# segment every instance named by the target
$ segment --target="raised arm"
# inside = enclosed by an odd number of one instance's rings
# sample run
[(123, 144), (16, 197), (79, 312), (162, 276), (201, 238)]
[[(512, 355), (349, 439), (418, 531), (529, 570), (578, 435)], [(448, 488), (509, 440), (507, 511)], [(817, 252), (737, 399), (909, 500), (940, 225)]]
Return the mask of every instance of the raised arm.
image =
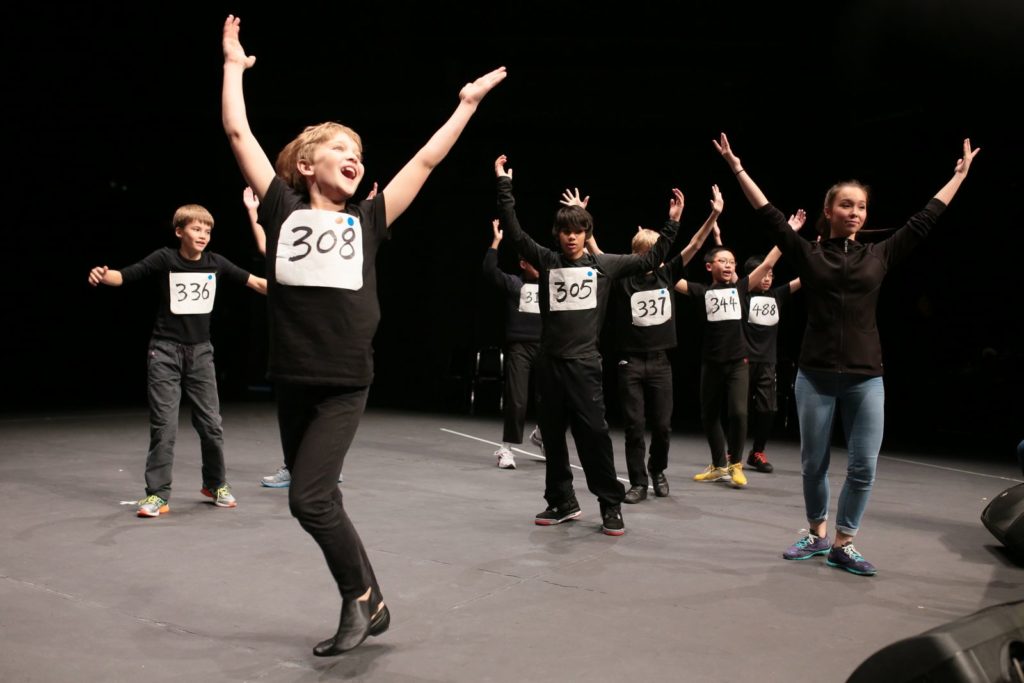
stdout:
[(966, 177), (974, 157), (980, 152), (980, 147), (972, 150), (969, 138), (963, 140), (963, 156), (957, 161), (953, 176), (933, 197), (948, 205), (956, 194), (961, 184)]
[(120, 286), (124, 283), (120, 271), (110, 269), (106, 266), (94, 267), (90, 272), (88, 278), (89, 285), (96, 286), (102, 284), (110, 286)]
[[(718, 236), (717, 223), (717, 219), (721, 214), (724, 208), (724, 199), (717, 185), (712, 185), (711, 211), (706, 221), (694, 235), (686, 246), (681, 252), (682, 263), (684, 266), (688, 264), (696, 253), (701, 247), (709, 234), (713, 229)], [(716, 244), (722, 244), (719, 240)]]
[(246, 55), (239, 39), (240, 19), (229, 14), (224, 24), (222, 42), (224, 57), (224, 70), (222, 90), (222, 123), (237, 162), (247, 183), (259, 198), (263, 198), (275, 174), (273, 166), (251, 131), (247, 117), (243, 88), (243, 73), (255, 63), (255, 57)]
[(259, 200), (255, 195), (251, 187), (247, 186), (243, 191), (243, 203), (246, 208), (254, 238), (259, 252), (264, 255), (266, 254), (266, 238), (264, 230), (258, 221), (258, 212)]
[(459, 137), (485, 95), (506, 77), (505, 67), (501, 67), (464, 86), (459, 93), (460, 102), (452, 115), (430, 139), (382, 190), (385, 198), (386, 221), (389, 226), (407, 209), (422, 187), (432, 170), (444, 159)]
[(765, 196), (743, 167), (740, 159), (733, 152), (725, 133), (722, 132), (719, 141), (713, 141), (714, 146), (737, 178), (744, 194), (754, 209), (758, 209), (770, 203)]
[(503, 237), (509, 239), (523, 259), (540, 271), (543, 267), (542, 259), (551, 251), (540, 246), (521, 228), (515, 210), (515, 201), (512, 191), (512, 168), (506, 168), (507, 160), (506, 155), (501, 155), (494, 161), (494, 169), (497, 180), (497, 205), (500, 225), (503, 229)]
[[(773, 268), (782, 255), (782, 251), (776, 246), (768, 253), (760, 265), (757, 266), (748, 276), (748, 281), (752, 283), (761, 282), (769, 269)], [(794, 232), (798, 232), (804, 225), (806, 221), (806, 212), (802, 209), (798, 209), (796, 213), (790, 216), (787, 222)], [(795, 279), (790, 284), (790, 291), (793, 292), (800, 287), (799, 279)], [(797, 283), (795, 289), (793, 283)]]

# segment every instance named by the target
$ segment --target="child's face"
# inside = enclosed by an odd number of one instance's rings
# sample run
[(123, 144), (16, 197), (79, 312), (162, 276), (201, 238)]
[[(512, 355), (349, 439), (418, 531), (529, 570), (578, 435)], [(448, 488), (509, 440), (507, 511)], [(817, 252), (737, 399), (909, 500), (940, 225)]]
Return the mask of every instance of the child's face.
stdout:
[(734, 255), (729, 251), (722, 250), (715, 254), (714, 259), (705, 265), (710, 272), (714, 282), (726, 284), (732, 282), (736, 264)]
[(311, 171), (312, 178), (324, 195), (337, 200), (346, 200), (354, 195), (365, 171), (362, 161), (360, 149), (356, 143), (347, 133), (340, 131), (315, 150)]
[(838, 190), (830, 206), (825, 208), (825, 214), (830, 226), (830, 236), (834, 238), (839, 237), (854, 239), (856, 234), (863, 226), (866, 221), (867, 213), (867, 195), (862, 188), (854, 186), (844, 186)]
[(755, 291), (759, 291), (766, 292), (770, 290), (773, 282), (773, 270), (769, 269), (761, 281), (755, 288)]
[(571, 260), (577, 260), (582, 257), (584, 251), (586, 240), (586, 231), (581, 229), (576, 229), (571, 231), (563, 230), (558, 233), (558, 238), (560, 247), (564, 255)]
[(212, 228), (207, 224), (197, 221), (191, 221), (184, 226), (176, 229), (176, 233), (181, 241), (181, 251), (187, 256), (197, 256), (201, 254), (211, 239)]

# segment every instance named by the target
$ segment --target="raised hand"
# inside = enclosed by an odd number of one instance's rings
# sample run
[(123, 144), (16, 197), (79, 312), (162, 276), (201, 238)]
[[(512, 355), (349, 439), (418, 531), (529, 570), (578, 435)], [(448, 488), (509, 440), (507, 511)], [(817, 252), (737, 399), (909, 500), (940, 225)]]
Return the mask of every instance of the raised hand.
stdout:
[(676, 188), (673, 188), (669, 208), (668, 216), (670, 220), (677, 222), (680, 220), (684, 206), (684, 196), (680, 189)]
[(567, 188), (563, 193), (560, 203), (567, 206), (579, 206), (586, 209), (590, 199), (589, 195), (581, 199), (578, 188), (574, 188), (573, 193)]
[(712, 141), (716, 149), (726, 162), (735, 174), (742, 170), (742, 165), (740, 159), (733, 152), (725, 132), (722, 132), (718, 141)]
[(372, 187), (366, 198), (367, 202), (368, 201), (372, 200), (376, 195), (378, 191), (378, 184), (375, 180), (372, 185)]
[(222, 41), (222, 45), (225, 63), (233, 63), (242, 65), (245, 70), (255, 65), (256, 56), (247, 56), (239, 40), (240, 24), (240, 18), (229, 15), (224, 23)]
[(963, 142), (963, 155), (957, 162), (955, 168), (955, 172), (966, 176), (970, 166), (974, 158), (980, 151), (980, 147), (972, 150), (969, 138), (965, 138)]
[(712, 190), (711, 209), (715, 214), (720, 215), (724, 209), (724, 198), (717, 185), (713, 185)]
[(500, 155), (496, 160), (494, 166), (497, 177), (507, 177), (512, 180), (512, 169), (506, 169), (505, 166), (507, 162), (507, 155)]
[(480, 77), (474, 81), (465, 85), (460, 91), (459, 96), (462, 102), (470, 104), (474, 104), (479, 103), (488, 92), (506, 78), (506, 68), (502, 66)]
[(243, 189), (243, 203), (248, 210), (256, 211), (259, 206), (259, 200), (256, 196), (251, 187), (248, 186)]
[(493, 241), (493, 245), (495, 249), (497, 245), (503, 238), (503, 231), (499, 227), (499, 219), (493, 219), (492, 221)]
[(799, 231), (804, 225), (806, 221), (806, 212), (802, 209), (798, 209), (796, 213), (790, 216), (787, 222), (794, 231)]

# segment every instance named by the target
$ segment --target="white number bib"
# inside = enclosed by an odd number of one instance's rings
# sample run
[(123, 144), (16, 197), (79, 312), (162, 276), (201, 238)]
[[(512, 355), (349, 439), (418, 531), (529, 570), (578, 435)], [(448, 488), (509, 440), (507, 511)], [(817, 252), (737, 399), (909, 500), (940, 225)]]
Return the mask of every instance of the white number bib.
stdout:
[(212, 311), (214, 303), (216, 288), (216, 277), (214, 273), (190, 272), (169, 272), (170, 311), (175, 315), (206, 314)]
[(755, 324), (766, 326), (776, 326), (779, 322), (779, 309), (776, 299), (770, 297), (754, 296), (750, 299), (750, 308), (748, 316), (748, 323)]
[(363, 285), (362, 271), (363, 255), (361, 224), (356, 217), (346, 214), (321, 210), (295, 210), (282, 225), (278, 240), (276, 262), (276, 282), (292, 286), (312, 286), (359, 290)]
[(642, 327), (659, 325), (671, 320), (672, 312), (672, 301), (667, 290), (663, 288), (659, 289), (634, 293), (630, 300), (633, 325)]
[(707, 320), (713, 322), (736, 320), (741, 320), (741, 309), (739, 296), (736, 288), (706, 290), (705, 301)]
[(523, 284), (520, 293), (519, 312), (540, 314), (539, 299), (539, 286), (534, 283), (532, 284)]
[(552, 268), (549, 273), (549, 307), (551, 311), (561, 311), (591, 309), (597, 308), (596, 288), (597, 284), (597, 273), (595, 269), (590, 267)]

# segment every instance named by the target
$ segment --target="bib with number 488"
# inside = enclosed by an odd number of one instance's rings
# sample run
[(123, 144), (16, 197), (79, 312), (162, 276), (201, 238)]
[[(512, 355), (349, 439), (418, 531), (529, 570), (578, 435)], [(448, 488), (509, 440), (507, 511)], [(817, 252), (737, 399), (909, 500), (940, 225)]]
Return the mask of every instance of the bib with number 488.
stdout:
[(771, 297), (755, 296), (750, 298), (748, 321), (749, 323), (765, 326), (774, 326), (779, 324), (779, 307), (776, 299)]
[(216, 290), (216, 277), (214, 273), (206, 272), (169, 272), (169, 287), (170, 309), (171, 313), (176, 315), (207, 314), (212, 312)]
[(591, 267), (571, 267), (567, 268), (554, 268), (549, 271), (549, 310), (554, 311), (562, 311), (592, 309), (597, 308), (597, 271)]
[(277, 245), (276, 266), (276, 281), (281, 284), (293, 286), (311, 286), (358, 290), (363, 287), (363, 250), (361, 225), (359, 219), (348, 214), (314, 209), (294, 210), (281, 227)]

